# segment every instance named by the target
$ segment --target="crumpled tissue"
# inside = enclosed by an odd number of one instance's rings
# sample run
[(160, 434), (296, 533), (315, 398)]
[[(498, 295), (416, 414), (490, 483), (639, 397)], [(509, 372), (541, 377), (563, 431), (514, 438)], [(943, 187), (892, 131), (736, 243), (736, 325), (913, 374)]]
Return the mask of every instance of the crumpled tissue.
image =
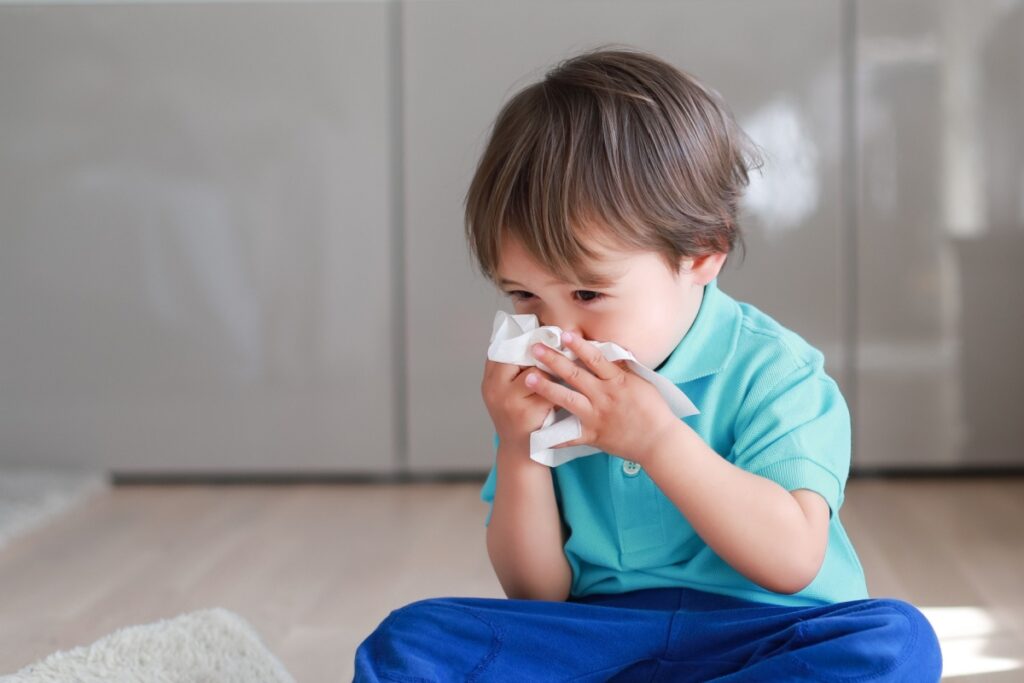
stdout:
[[(533, 355), (531, 348), (534, 343), (541, 343), (583, 367), (583, 363), (572, 350), (562, 347), (561, 340), (562, 329), (557, 326), (538, 326), (538, 318), (532, 314), (512, 314), (499, 310), (494, 319), (492, 333), (487, 354), (492, 361), (524, 366), (535, 366), (553, 375), (559, 383), (568, 386), (557, 374)], [(550, 467), (556, 467), (579, 457), (601, 452), (588, 444), (554, 448), (558, 444), (580, 438), (583, 428), (578, 417), (557, 405), (546, 417), (541, 427), (530, 435), (530, 456), (532, 460)], [(674, 414), (680, 418), (694, 415), (700, 412), (684, 392), (668, 379), (637, 361), (634, 355), (613, 342), (584, 340), (598, 347), (606, 359), (613, 362), (625, 360), (632, 371), (655, 386)]]

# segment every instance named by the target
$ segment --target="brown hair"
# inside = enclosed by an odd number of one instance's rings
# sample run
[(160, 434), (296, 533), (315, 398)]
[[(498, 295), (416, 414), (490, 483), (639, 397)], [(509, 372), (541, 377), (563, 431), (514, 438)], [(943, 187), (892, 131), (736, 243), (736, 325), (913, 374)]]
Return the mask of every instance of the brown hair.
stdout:
[(748, 180), (748, 171), (761, 163), (754, 144), (737, 125), (719, 94), (663, 60), (635, 49), (609, 49), (603, 46), (563, 61), (547, 72), (544, 79), (517, 92), (500, 111), (465, 198), (465, 227), (467, 240), (485, 276), (494, 281), (504, 232), (519, 240), (535, 259), (562, 280), (594, 285), (605, 284), (586, 266), (598, 256), (581, 238), (601, 239), (612, 246), (659, 253), (675, 274), (679, 272), (681, 258), (730, 251), (743, 240), (736, 222), (737, 205)]

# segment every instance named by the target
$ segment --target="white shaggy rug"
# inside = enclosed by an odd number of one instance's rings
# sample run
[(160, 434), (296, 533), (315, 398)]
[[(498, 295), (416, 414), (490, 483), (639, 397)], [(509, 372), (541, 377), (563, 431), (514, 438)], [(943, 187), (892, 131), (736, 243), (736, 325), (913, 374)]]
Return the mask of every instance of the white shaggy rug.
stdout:
[(266, 649), (253, 627), (239, 615), (222, 608), (212, 608), (182, 615), (150, 624), (122, 628), (90, 645), (56, 653), (9, 676), (0, 676), (1, 683), (296, 683), (280, 661)]

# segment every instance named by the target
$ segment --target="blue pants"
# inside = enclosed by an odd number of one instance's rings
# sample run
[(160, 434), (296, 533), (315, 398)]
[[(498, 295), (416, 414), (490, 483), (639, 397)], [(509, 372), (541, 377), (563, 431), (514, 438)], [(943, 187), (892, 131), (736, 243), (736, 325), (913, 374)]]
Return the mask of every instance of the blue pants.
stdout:
[(909, 603), (893, 599), (866, 599), (812, 607), (775, 606), (683, 588), (656, 588), (617, 594), (593, 595), (562, 602), (462, 597), (445, 597), (418, 601), (391, 612), (355, 651), (355, 681), (445, 682), (462, 681), (705, 681), (740, 682), (813, 681), (818, 682), (939, 681), (942, 663), (938, 639), (924, 615)]

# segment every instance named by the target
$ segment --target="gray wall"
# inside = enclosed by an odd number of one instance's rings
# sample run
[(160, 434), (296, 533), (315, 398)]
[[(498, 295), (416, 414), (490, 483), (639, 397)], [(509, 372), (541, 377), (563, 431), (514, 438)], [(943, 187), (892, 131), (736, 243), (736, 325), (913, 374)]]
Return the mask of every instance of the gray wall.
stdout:
[(721, 91), (741, 124), (769, 154), (763, 176), (755, 175), (743, 209), (748, 258), (731, 260), (720, 280), (724, 290), (763, 309), (822, 349), (854, 412), (856, 465), (873, 468), (1024, 464), (1019, 448), (1024, 363), (1012, 355), (1024, 335), (1019, 267), (1024, 251), (1024, 16), (1022, 2), (815, 0), (640, 2), (423, 2), (377, 2), (0, 5), (0, 393), (0, 463), (97, 466), (121, 472), (427, 473), (484, 471), (492, 464), (491, 425), (478, 393), (491, 319), (503, 300), (474, 272), (462, 236), (462, 199), (494, 115), (507, 97), (559, 60), (603, 42), (622, 42), (658, 53)]

